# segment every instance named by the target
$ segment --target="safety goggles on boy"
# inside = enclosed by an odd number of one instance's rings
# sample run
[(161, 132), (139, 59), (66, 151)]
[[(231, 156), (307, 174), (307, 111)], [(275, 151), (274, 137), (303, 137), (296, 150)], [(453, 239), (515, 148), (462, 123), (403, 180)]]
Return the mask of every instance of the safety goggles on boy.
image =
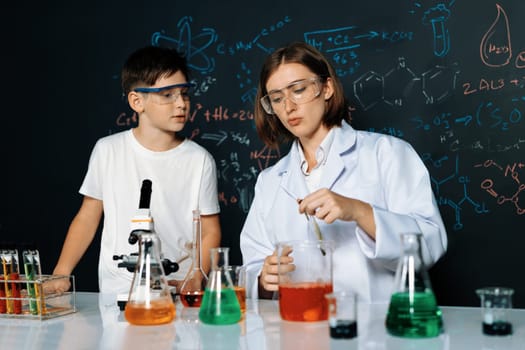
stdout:
[(310, 102), (320, 95), (321, 91), (321, 80), (318, 76), (313, 78), (298, 80), (281, 89), (271, 91), (260, 99), (261, 104), (266, 113), (270, 114), (274, 114), (278, 111), (283, 109), (285, 98), (296, 104), (302, 104)]
[(191, 89), (193, 88), (193, 84), (189, 83), (181, 83), (183, 84), (178, 84), (155, 88), (151, 87), (143, 87), (135, 88), (133, 91), (141, 93), (147, 93), (151, 95), (153, 103), (162, 104), (169, 104), (175, 102), (180, 95), (184, 101), (189, 101), (190, 97)]

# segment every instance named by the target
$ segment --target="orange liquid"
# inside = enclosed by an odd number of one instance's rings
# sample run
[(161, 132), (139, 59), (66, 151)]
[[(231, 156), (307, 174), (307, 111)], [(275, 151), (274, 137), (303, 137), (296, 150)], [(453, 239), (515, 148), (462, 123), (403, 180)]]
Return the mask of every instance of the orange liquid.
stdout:
[(240, 305), (241, 311), (243, 314), (246, 310), (246, 289), (243, 287), (235, 286), (234, 289), (238, 300)]
[(185, 307), (200, 307), (204, 293), (204, 291), (198, 291), (194, 292), (190, 292), (182, 294), (180, 294), (180, 299), (182, 303)]
[(328, 319), (328, 305), (324, 295), (332, 292), (333, 288), (332, 283), (310, 283), (299, 283), (281, 284), (279, 287), (279, 303), (281, 318), (284, 320), (293, 321), (312, 322), (326, 320)]
[(43, 284), (36, 284), (35, 289), (37, 304), (38, 314), (43, 315), (47, 314), (47, 309), (45, 303), (43, 288)]
[(15, 314), (21, 314), (22, 312), (22, 307), (20, 289), (20, 284), (13, 281), (19, 280), (19, 274), (17, 273), (10, 273), (10, 278), (13, 282), (11, 283), (11, 287), (12, 297), (14, 298), (13, 302), (14, 310), (13, 310)]
[(161, 300), (152, 302), (147, 306), (143, 303), (139, 303), (127, 302), (125, 309), (125, 317), (128, 322), (135, 325), (157, 325), (172, 322), (176, 313), (174, 303), (170, 300)]

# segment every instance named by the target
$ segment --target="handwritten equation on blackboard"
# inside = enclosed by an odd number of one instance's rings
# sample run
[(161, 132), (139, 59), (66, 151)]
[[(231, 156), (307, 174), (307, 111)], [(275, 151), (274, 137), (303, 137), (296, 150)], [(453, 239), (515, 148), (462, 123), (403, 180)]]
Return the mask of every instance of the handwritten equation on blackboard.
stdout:
[[(185, 132), (187, 136), (205, 146), (216, 157), (221, 206), (238, 208), (242, 217), (247, 212), (253, 198), (253, 189), (258, 173), (276, 162), (286, 150), (269, 150), (258, 140), (254, 126), (253, 110), (259, 66), (265, 56), (284, 43), (297, 39), (297, 34), (324, 53), (332, 62), (344, 86), (353, 110), (364, 129), (393, 135), (405, 139), (414, 145), (430, 172), (433, 189), (441, 209), (446, 215), (450, 229), (460, 231), (467, 225), (463, 214), (486, 215), (496, 210), (503, 210), (519, 217), (525, 213), (525, 160), (523, 154), (525, 143), (525, 37), (514, 32), (513, 24), (521, 20), (519, 14), (506, 11), (504, 4), (493, 3), (491, 17), (481, 16), (473, 19), (484, 28), (482, 32), (469, 33), (453, 31), (454, 26), (465, 14), (456, 12), (457, 2), (453, 0), (427, 5), (423, 1), (415, 2), (405, 14), (411, 25), (385, 27), (371, 18), (368, 27), (351, 21), (329, 28), (315, 28), (316, 23), (290, 14), (281, 16), (261, 27), (248, 28), (237, 34), (237, 39), (222, 34), (221, 29), (206, 25), (206, 20), (196, 16), (179, 16), (173, 29), (151, 32), (151, 44), (173, 47), (184, 53), (194, 74), (192, 80), (197, 87), (192, 102), (192, 110)], [(115, 119), (114, 130), (124, 129), (137, 124), (137, 116), (124, 110)], [(468, 50), (460, 48), (462, 36), (477, 43)], [(418, 47), (428, 47), (428, 52), (422, 52)], [(471, 20), (475, 13), (468, 13)]]

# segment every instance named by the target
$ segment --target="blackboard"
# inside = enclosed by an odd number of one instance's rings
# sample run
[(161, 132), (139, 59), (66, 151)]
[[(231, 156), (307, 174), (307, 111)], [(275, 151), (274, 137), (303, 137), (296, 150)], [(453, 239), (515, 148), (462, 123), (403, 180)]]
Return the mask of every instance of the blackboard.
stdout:
[[(0, 227), (2, 239), (38, 242), (48, 274), (57, 260), (67, 228), (82, 199), (77, 192), (85, 173), (90, 152), (97, 138), (127, 129), (137, 122), (122, 97), (119, 80), (120, 67), (129, 53), (148, 44), (176, 47), (187, 56), (197, 88), (191, 116), (184, 134), (207, 148), (214, 156), (218, 166), (223, 245), (232, 247), (231, 260), (240, 263), (239, 234), (252, 198), (257, 174), (287, 152), (267, 150), (256, 136), (252, 112), (259, 69), (266, 54), (289, 41), (304, 40), (316, 46), (334, 63), (353, 109), (353, 127), (394, 135), (412, 143), (430, 171), (434, 191), (448, 231), (449, 247), (447, 254), (430, 270), (434, 289), (442, 305), (479, 305), (475, 288), (496, 285), (515, 288), (514, 306), (525, 307), (525, 281), (520, 267), (525, 238), (522, 226), (525, 222), (525, 21), (525, 2), (512, 0), (376, 1), (263, 1), (258, 3), (209, 1), (125, 1), (41, 4), (29, 9), (21, 5), (10, 5), (4, 33), (10, 33), (4, 43), (5, 68), (4, 118), (15, 125), (3, 132), (16, 140), (3, 147), (8, 160), (2, 178), (10, 180), (3, 193)], [(97, 268), (98, 242), (94, 243), (75, 270), (78, 290), (97, 290)]]

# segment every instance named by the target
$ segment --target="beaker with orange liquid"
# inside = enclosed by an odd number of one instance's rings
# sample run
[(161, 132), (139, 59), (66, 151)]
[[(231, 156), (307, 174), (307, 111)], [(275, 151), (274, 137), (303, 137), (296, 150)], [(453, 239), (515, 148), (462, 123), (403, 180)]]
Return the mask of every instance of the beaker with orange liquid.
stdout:
[(246, 267), (239, 265), (228, 265), (227, 270), (230, 274), (232, 281), (234, 290), (240, 305), (241, 310), (242, 314), (246, 312)]
[(278, 263), (279, 279), (279, 306), (281, 318), (288, 321), (311, 322), (328, 320), (328, 305), (324, 295), (333, 292), (332, 273), (332, 254), (334, 245), (332, 241), (323, 240), (316, 241), (296, 241), (280, 242), (277, 246), (277, 253), (278, 257), (290, 256), (294, 261), (290, 264), (283, 264), (280, 258)]

